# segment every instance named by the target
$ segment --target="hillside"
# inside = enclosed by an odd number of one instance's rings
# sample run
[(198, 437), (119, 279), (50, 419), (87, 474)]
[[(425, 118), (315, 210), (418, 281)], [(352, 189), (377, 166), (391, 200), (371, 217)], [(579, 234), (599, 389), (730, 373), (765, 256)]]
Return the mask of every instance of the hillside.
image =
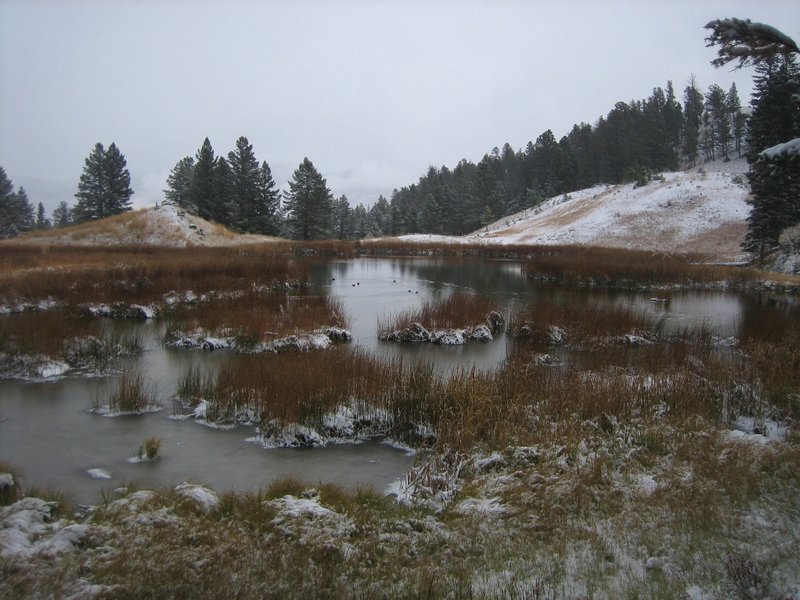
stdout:
[(64, 228), (30, 232), (16, 238), (15, 242), (28, 243), (101, 246), (106, 245), (136, 245), (185, 247), (183, 246), (228, 246), (269, 241), (278, 239), (266, 236), (235, 233), (220, 225), (210, 222), (169, 205), (160, 206), (128, 212), (104, 219)]
[(511, 244), (583, 244), (654, 250), (666, 252), (691, 252), (703, 254), (714, 260), (731, 261), (744, 259), (740, 246), (746, 231), (745, 219), (750, 210), (746, 202), (749, 190), (746, 178), (747, 163), (742, 158), (728, 163), (714, 162), (686, 171), (663, 173), (663, 180), (653, 180), (647, 186), (637, 187), (632, 184), (602, 185), (550, 199), (537, 207), (504, 218), (461, 239), (467, 242)]

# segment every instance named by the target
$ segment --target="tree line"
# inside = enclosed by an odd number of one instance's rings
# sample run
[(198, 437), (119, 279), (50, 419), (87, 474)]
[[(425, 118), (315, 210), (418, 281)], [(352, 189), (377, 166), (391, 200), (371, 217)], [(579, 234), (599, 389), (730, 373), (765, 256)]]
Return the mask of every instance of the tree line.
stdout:
[(601, 183), (646, 182), (653, 173), (664, 170), (676, 170), (682, 164), (694, 165), (698, 158), (727, 160), (742, 155), (746, 147), (746, 116), (742, 109), (735, 84), (726, 92), (714, 84), (703, 95), (692, 76), (680, 103), (670, 81), (664, 89), (657, 87), (647, 99), (619, 103), (592, 125), (582, 123), (574, 125), (568, 134), (557, 140), (551, 130), (547, 130), (522, 150), (514, 150), (508, 143), (486, 155), (476, 164), (464, 159), (454, 167), (430, 167), (417, 183), (394, 191), (391, 198), (391, 233), (395, 235), (416, 232), (461, 235), (475, 230), (505, 216), (536, 205), (545, 199)]

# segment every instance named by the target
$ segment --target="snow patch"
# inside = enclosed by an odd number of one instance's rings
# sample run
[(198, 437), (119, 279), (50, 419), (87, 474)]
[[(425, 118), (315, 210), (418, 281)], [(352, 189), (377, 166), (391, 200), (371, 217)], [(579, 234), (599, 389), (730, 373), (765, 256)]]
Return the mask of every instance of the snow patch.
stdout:
[(216, 508), (219, 504), (219, 496), (212, 490), (203, 486), (187, 483), (185, 482), (175, 487), (175, 493), (194, 502), (201, 511), (207, 513)]
[(493, 497), (491, 498), (467, 498), (458, 503), (456, 507), (456, 511), (461, 514), (478, 514), (482, 515), (503, 514), (507, 512), (507, 508), (502, 503), (500, 497)]
[(52, 521), (57, 504), (36, 498), (25, 498), (9, 506), (0, 509), (0, 558), (25, 558), (37, 555), (52, 556), (56, 554), (73, 550), (82, 542), (88, 530), (87, 525), (70, 524), (63, 520)]
[(101, 468), (91, 468), (86, 471), (88, 475), (92, 478), (97, 479), (108, 480), (112, 478), (111, 473), (107, 469)]

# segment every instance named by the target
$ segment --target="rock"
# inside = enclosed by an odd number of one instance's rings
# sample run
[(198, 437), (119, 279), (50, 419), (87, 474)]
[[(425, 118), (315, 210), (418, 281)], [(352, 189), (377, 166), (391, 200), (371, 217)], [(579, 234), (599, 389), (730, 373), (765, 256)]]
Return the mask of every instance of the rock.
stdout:
[(350, 331), (346, 329), (338, 327), (328, 327), (322, 331), (331, 341), (336, 342), (344, 342), (352, 340), (352, 335)]
[(219, 497), (214, 491), (202, 486), (188, 483), (183, 483), (175, 487), (176, 494), (185, 498), (193, 501), (202, 512), (207, 513), (211, 511), (217, 507), (219, 503)]
[(493, 339), (492, 331), (490, 330), (489, 326), (485, 325), (480, 325), (474, 329), (469, 335), (469, 340), (473, 341), (488, 342), (492, 341)]
[(487, 315), (486, 319), (492, 333), (495, 333), (500, 330), (505, 326), (505, 319), (502, 314), (496, 311), (492, 311)]
[(645, 567), (646, 570), (650, 571), (663, 569), (663, 560), (658, 557), (651, 557), (646, 560)]
[(566, 331), (562, 328), (554, 325), (548, 326), (547, 335), (549, 340), (551, 344), (556, 345), (561, 345), (565, 343), (566, 337)]
[(452, 346), (464, 345), (466, 342), (463, 330), (445, 330), (441, 331), (435, 331), (431, 333), (431, 341), (434, 343), (439, 345)]
[(431, 334), (419, 323), (414, 323), (403, 329), (391, 332), (387, 332), (380, 335), (379, 339), (383, 341), (410, 342), (412, 343), (431, 342)]

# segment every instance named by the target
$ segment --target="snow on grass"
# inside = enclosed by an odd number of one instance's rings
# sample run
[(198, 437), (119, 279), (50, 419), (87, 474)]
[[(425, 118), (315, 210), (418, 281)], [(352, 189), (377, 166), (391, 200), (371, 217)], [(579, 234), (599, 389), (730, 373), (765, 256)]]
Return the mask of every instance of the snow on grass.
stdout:
[[(504, 218), (462, 239), (471, 242), (505, 244), (584, 244), (683, 252), (711, 250), (701, 238), (715, 235), (714, 231), (733, 224), (744, 232), (744, 223), (750, 209), (746, 202), (749, 190), (743, 175), (748, 166), (742, 158), (726, 163), (709, 163), (698, 169), (663, 174), (664, 181), (656, 180), (637, 188), (633, 183), (610, 186), (603, 184), (549, 199), (538, 206)], [(719, 241), (715, 258), (733, 260), (740, 258), (739, 239)]]
[(134, 416), (159, 412), (165, 408), (159, 404), (149, 404), (140, 409), (132, 410), (114, 410), (108, 405), (102, 405), (88, 409), (88, 412), (95, 415), (103, 417), (112, 418), (130, 416)]
[(33, 381), (53, 380), (61, 377), (71, 369), (70, 365), (63, 361), (54, 359), (45, 355), (38, 355), (32, 356), (24, 354), (12, 354), (0, 352), (0, 379), (15, 379)]
[(40, 554), (49, 556), (73, 550), (81, 543), (87, 532), (87, 526), (71, 523), (62, 520), (52, 521), (57, 503), (35, 498), (25, 498), (7, 507), (0, 508), (0, 557), (7, 558), (29, 557)]
[(97, 479), (108, 480), (112, 478), (111, 473), (107, 469), (101, 468), (92, 468), (87, 470), (87, 474), (92, 478)]
[(203, 486), (185, 482), (175, 487), (175, 493), (180, 496), (194, 502), (201, 511), (207, 513), (213, 510), (218, 506), (220, 501), (218, 495), (212, 490)]
[(456, 511), (461, 514), (478, 514), (482, 515), (503, 514), (507, 512), (507, 508), (503, 504), (499, 496), (488, 498), (466, 498), (457, 504)]
[(166, 345), (171, 348), (212, 350), (227, 349), (253, 354), (271, 352), (276, 353), (291, 350), (303, 352), (329, 349), (333, 343), (352, 340), (352, 335), (348, 330), (338, 327), (326, 327), (312, 332), (300, 333), (269, 341), (255, 344), (240, 344), (237, 336), (214, 335), (202, 329), (198, 329), (189, 333), (181, 331), (172, 332)]

